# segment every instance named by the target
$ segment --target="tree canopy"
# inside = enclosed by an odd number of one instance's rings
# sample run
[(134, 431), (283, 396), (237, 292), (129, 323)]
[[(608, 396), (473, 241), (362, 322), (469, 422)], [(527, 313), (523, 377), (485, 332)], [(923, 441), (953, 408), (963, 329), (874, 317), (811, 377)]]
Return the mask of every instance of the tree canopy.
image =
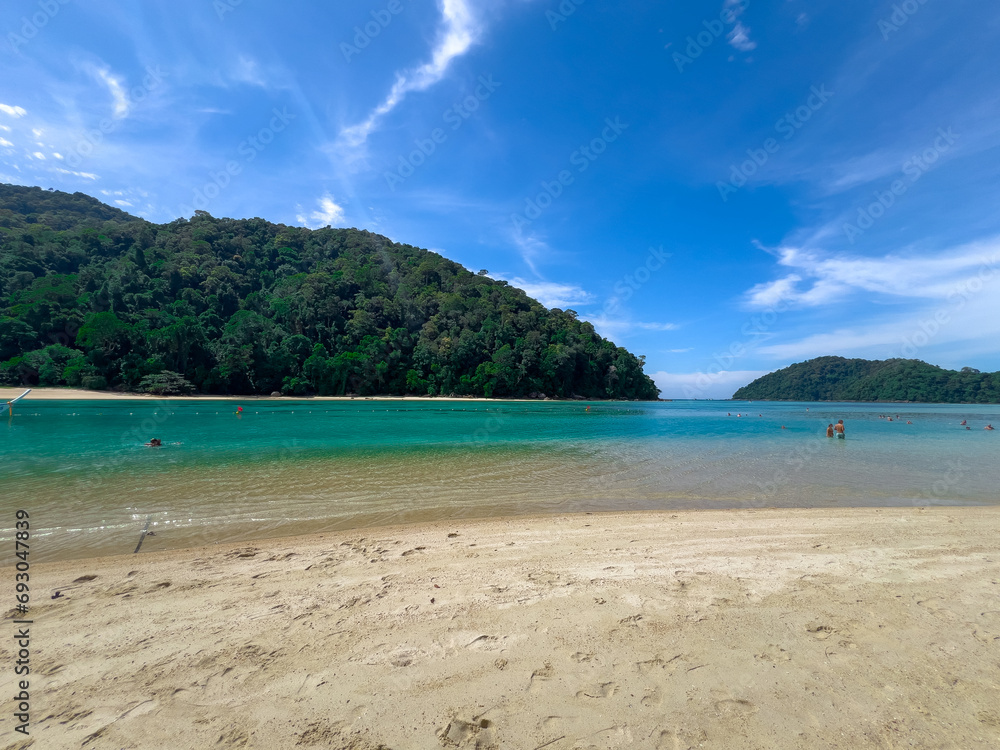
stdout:
[(813, 401), (903, 401), (933, 403), (1000, 403), (1000, 373), (982, 373), (968, 366), (959, 371), (948, 370), (914, 359), (864, 360), (829, 356), (795, 364), (764, 376), (741, 388), (733, 395), (733, 399)]
[(643, 370), (645, 360), (601, 337), (572, 310), (548, 309), (508, 283), (473, 273), (437, 254), (358, 229), (305, 229), (255, 219), (218, 219), (200, 211), (191, 219), (156, 225), (103, 204), (89, 196), (0, 184), (0, 381), (30, 385), (63, 385), (136, 391), (187, 383), (204, 394), (391, 394), (626, 399), (656, 399), (659, 391)]

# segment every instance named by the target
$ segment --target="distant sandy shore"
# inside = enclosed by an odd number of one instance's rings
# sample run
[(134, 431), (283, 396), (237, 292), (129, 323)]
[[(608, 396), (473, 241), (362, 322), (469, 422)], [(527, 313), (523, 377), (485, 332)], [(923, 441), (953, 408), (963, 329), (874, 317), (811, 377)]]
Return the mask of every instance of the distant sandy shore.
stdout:
[[(36, 565), (31, 567), (31, 735), (37, 748), (292, 748), (415, 749), (726, 748), (1000, 748), (1000, 508), (900, 509), (758, 510), (582, 515), (384, 528), (226, 546)], [(6, 680), (2, 746), (22, 748), (9, 720), (16, 708)], [(10, 636), (0, 640), (4, 664), (14, 664)]]
[[(185, 401), (219, 400), (238, 401), (268, 400), (280, 397), (262, 396), (230, 396), (208, 395), (180, 396), (164, 396), (64, 388), (33, 388), (25, 400), (89, 400), (100, 401), (133, 399), (156, 400), (163, 399)], [(281, 400), (339, 401), (362, 400), (450, 401), (524, 401), (537, 402), (537, 399), (489, 399), (478, 397), (382, 396), (319, 396), (309, 397), (281, 396)], [(24, 392), (25, 388), (0, 387), (0, 405)]]

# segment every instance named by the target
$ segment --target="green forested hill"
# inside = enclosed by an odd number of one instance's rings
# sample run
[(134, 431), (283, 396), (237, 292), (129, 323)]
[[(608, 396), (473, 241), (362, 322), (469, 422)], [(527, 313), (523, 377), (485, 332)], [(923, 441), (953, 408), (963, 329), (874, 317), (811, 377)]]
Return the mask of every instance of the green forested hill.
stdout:
[(204, 393), (265, 394), (437, 394), (653, 399), (659, 395), (640, 358), (602, 338), (572, 311), (550, 310), (504, 282), (473, 273), (436, 254), (357, 229), (309, 229), (272, 224), (261, 219), (216, 219), (201, 211), (194, 218), (156, 226), (85, 196), (0, 184), (0, 380), (8, 383), (180, 391), (193, 387)]
[(918, 360), (896, 359), (877, 361), (836, 357), (822, 357), (793, 365), (761, 377), (733, 394), (733, 399), (815, 401), (902, 401), (944, 403), (1000, 403), (1000, 373), (983, 373), (967, 367), (960, 371), (946, 370)]

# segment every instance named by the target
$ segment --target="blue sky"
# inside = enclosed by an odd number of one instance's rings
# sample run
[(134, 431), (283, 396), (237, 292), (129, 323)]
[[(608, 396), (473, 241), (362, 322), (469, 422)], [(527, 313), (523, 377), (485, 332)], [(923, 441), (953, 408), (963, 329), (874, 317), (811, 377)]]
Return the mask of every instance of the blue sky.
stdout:
[(881, 2), (779, 0), (664, 3), (533, 0), (381, 0), (332, 4), (227, 0), (120, 3), (9, 0), (0, 15), (0, 181), (84, 192), (159, 223), (201, 208), (216, 216), (261, 217), (286, 224), (356, 226), (425, 248), (520, 286), (550, 306), (574, 309), (612, 340), (642, 355), (665, 397), (723, 397), (760, 374), (815, 356), (914, 357), (944, 366), (1000, 370), (1000, 44), (1000, 6), (984, 0)]

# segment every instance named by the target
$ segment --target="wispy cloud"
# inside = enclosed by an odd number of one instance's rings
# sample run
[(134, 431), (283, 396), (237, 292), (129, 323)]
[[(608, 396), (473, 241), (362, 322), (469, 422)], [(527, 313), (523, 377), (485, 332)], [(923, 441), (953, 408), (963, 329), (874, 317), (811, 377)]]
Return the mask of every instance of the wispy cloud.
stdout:
[(128, 114), (129, 108), (129, 100), (120, 79), (112, 75), (109, 69), (104, 68), (102, 69), (95, 69), (94, 73), (99, 80), (103, 82), (108, 89), (112, 97), (113, 105), (113, 110), (115, 118), (123, 118)]
[(57, 167), (53, 171), (60, 173), (92, 180), (97, 180), (99, 176), (93, 173), (76, 171)]
[(522, 229), (519, 227), (514, 229), (512, 237), (514, 243), (518, 249), (522, 259), (534, 274), (538, 274), (536, 263), (538, 259), (544, 256), (550, 256), (552, 251), (546, 242), (535, 235), (530, 233), (525, 234)]
[(586, 314), (581, 317), (591, 323), (600, 335), (613, 340), (619, 339), (638, 330), (663, 332), (676, 330), (679, 326), (673, 323), (665, 322), (648, 322), (636, 321), (630, 317), (624, 316), (616, 316), (605, 313), (595, 315)]
[(743, 52), (747, 52), (751, 51), (757, 47), (757, 43), (749, 38), (750, 28), (746, 26), (738, 19), (745, 10), (748, 4), (747, 0), (726, 0), (724, 4), (724, 9), (729, 13), (731, 18), (736, 19), (733, 27), (727, 35), (727, 42), (736, 49)]
[(13, 143), (1, 137), (0, 138), (0, 146), (7, 147), (12, 147)]
[(295, 217), (298, 222), (312, 228), (318, 228), (340, 223), (344, 217), (344, 209), (336, 203), (330, 194), (326, 193), (317, 201), (318, 209), (306, 215), (299, 207), (300, 213)]
[(956, 284), (975, 274), (978, 269), (995, 264), (1000, 256), (1000, 238), (953, 248), (937, 254), (897, 253), (871, 258), (842, 255), (826, 257), (820, 253), (791, 247), (777, 249), (778, 265), (793, 270), (781, 278), (754, 286), (745, 295), (748, 306), (758, 308), (773, 307), (781, 301), (798, 306), (813, 307), (833, 303), (854, 292), (865, 292), (899, 298), (928, 299), (943, 299), (953, 292)]
[(550, 282), (542, 280), (530, 281), (517, 277), (507, 278), (498, 274), (491, 274), (489, 277), (505, 281), (513, 286), (522, 289), (529, 296), (537, 300), (546, 307), (563, 309), (576, 305), (585, 305), (594, 302), (594, 295), (575, 285)]
[(15, 118), (20, 118), (27, 114), (27, 111), (23, 108), (19, 106), (13, 106), (1, 103), (0, 104), (0, 111)]
[(432, 53), (430, 61), (414, 69), (397, 73), (395, 82), (386, 98), (371, 113), (364, 121), (341, 130), (341, 140), (351, 147), (357, 147), (365, 143), (369, 135), (376, 127), (380, 119), (389, 113), (404, 100), (408, 93), (425, 90), (442, 79), (452, 61), (463, 54), (477, 41), (481, 31), (467, 0), (441, 0), (443, 25)]

